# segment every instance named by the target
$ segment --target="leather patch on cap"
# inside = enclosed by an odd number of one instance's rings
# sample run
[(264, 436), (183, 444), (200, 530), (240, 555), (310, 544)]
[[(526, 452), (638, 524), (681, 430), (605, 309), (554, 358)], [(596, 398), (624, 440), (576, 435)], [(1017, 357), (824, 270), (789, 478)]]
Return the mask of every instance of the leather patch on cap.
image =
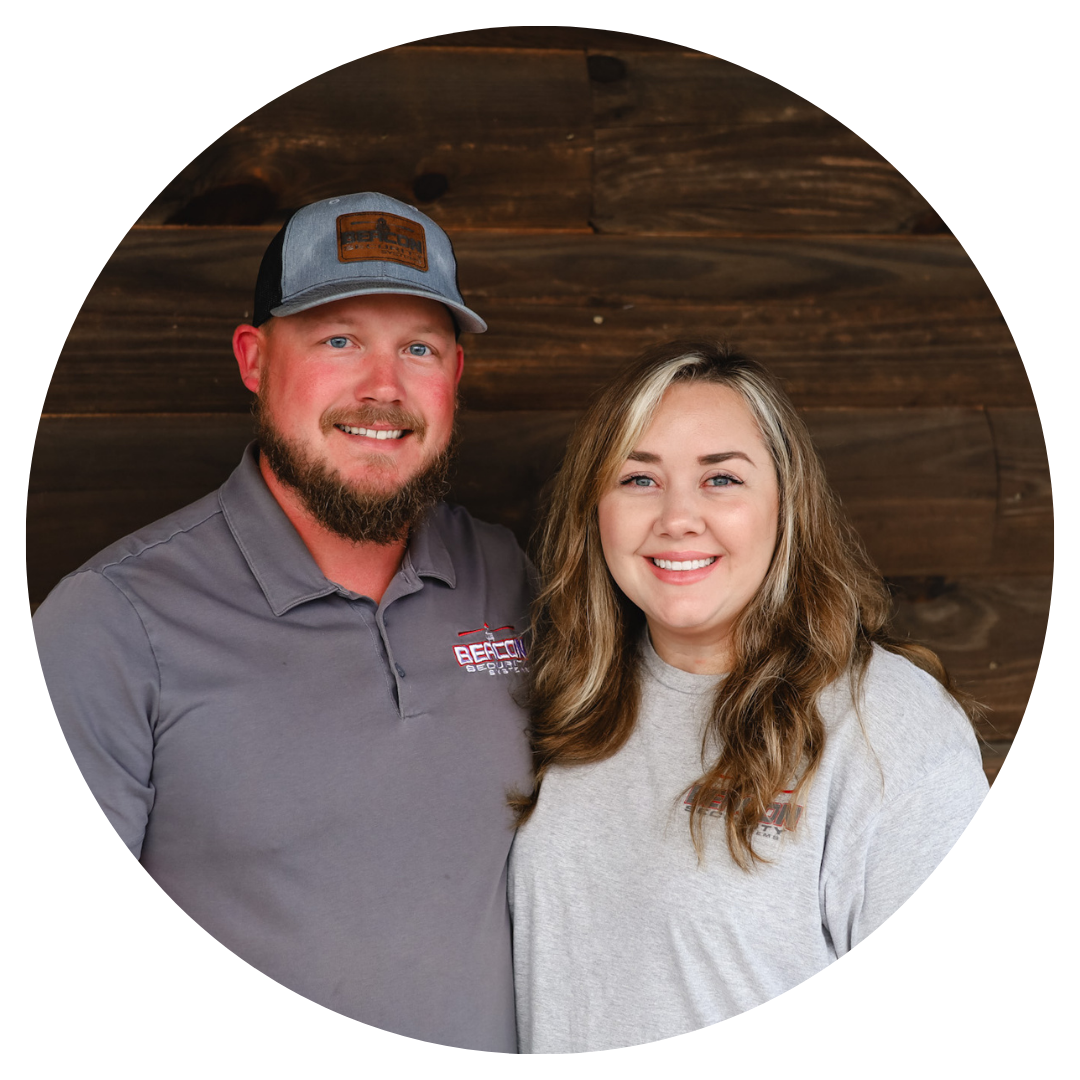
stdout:
[(426, 272), (428, 268), (425, 233), (422, 225), (403, 217), (383, 212), (364, 212), (342, 215), (337, 218), (338, 252), (339, 261), (346, 262), (374, 260), (395, 262)]

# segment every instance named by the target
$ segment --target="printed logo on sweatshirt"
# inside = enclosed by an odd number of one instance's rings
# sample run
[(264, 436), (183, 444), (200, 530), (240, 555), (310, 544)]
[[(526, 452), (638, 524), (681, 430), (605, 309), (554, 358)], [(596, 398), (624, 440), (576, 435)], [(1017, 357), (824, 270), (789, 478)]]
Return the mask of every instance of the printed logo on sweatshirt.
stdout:
[(485, 672), (490, 675), (507, 675), (526, 670), (527, 651), (521, 637), (516, 635), (514, 625), (506, 625), (493, 629), (485, 622), (481, 628), (459, 632), (457, 636), (460, 643), (453, 646), (454, 656), (459, 666), (469, 672)]
[[(804, 812), (805, 806), (785, 800), (779, 800), (771, 803), (759, 821), (753, 836), (771, 840), (778, 840), (784, 831), (794, 831)], [(697, 811), (707, 816), (722, 817), (732, 804), (731, 792), (723, 792), (707, 806)], [(690, 812), (693, 799), (700, 787), (696, 785), (684, 796), (684, 811)], [(784, 790), (780, 794), (789, 796), (793, 794), (793, 790)], [(738, 806), (744, 806), (747, 800), (743, 800)]]

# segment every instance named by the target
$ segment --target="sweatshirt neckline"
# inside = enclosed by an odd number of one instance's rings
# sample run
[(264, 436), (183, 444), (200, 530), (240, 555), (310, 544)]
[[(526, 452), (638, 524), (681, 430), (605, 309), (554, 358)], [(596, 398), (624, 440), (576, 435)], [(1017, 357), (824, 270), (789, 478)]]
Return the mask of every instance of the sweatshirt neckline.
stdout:
[(646, 671), (656, 681), (667, 688), (689, 695), (697, 695), (714, 690), (725, 676), (724, 674), (698, 674), (684, 671), (667, 663), (657, 653), (646, 630), (642, 637), (642, 657)]

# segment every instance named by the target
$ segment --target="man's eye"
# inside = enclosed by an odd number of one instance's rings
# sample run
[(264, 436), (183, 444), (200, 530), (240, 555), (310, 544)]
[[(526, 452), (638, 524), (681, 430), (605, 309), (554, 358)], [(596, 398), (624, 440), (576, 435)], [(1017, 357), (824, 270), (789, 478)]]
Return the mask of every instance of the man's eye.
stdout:
[(337, 336), (329, 338), (327, 343), (333, 348), (340, 349), (347, 347), (349, 343), (349, 338), (342, 336)]
[(415, 343), (408, 346), (409, 355), (420, 357), (426, 356), (431, 354), (431, 350), (428, 345), (420, 343)]

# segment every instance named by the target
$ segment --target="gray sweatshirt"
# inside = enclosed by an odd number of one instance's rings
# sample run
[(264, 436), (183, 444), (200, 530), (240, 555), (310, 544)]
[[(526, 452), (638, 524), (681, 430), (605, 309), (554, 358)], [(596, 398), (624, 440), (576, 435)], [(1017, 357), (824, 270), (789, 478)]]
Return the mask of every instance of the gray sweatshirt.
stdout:
[(554, 768), (545, 779), (534, 815), (518, 833), (511, 855), (509, 887), (513, 924), (519, 1046), (526, 1053), (560, 1053), (624, 1047), (688, 1032), (738, 1014), (788, 990), (852, 948), (907, 900), (943, 858), (972, 817), (987, 791), (976, 738), (963, 712), (933, 678), (896, 655), (876, 649), (863, 684), (858, 720), (846, 678), (826, 690), (820, 703), (828, 734), (823, 758), (809, 790), (798, 807), (782, 792), (755, 832), (754, 849), (770, 861), (747, 872), (736, 866), (725, 845), (723, 804), (705, 814), (705, 861), (699, 865), (690, 840), (684, 791), (700, 775), (703, 726), (719, 676), (693, 675), (665, 664), (645, 641), (641, 713), (627, 745), (613, 757), (595, 764)]

